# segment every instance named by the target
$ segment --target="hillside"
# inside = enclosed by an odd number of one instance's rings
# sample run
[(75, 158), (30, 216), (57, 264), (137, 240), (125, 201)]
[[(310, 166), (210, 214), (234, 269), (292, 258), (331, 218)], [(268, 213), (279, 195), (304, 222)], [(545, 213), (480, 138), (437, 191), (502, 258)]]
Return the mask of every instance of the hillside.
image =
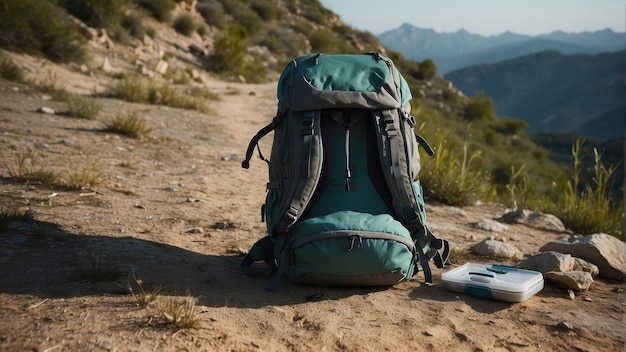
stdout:
[[(524, 56), (494, 64), (473, 66), (451, 72), (445, 76), (467, 95), (472, 96), (481, 91), (493, 99), (497, 113), (501, 116), (510, 116), (520, 118), (528, 122), (530, 133), (555, 131), (572, 132), (580, 132), (582, 136), (606, 139), (623, 137), (624, 123), (624, 115), (618, 114), (626, 104), (626, 87), (623, 82), (624, 68), (623, 52), (608, 53), (593, 55), (579, 54), (567, 55), (551, 51)], [(584, 124), (598, 124), (601, 118), (604, 129), (585, 130)]]

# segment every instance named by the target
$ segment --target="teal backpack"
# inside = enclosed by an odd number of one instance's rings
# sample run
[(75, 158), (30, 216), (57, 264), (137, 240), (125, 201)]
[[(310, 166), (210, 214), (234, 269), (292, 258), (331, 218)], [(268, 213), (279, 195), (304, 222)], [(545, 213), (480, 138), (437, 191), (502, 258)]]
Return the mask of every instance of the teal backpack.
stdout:
[[(418, 145), (422, 146), (430, 156), (434, 153), (428, 144), (414, 132), (414, 118), (410, 113), (411, 93), (405, 80), (389, 58), (379, 53), (353, 54), (334, 55), (310, 54), (292, 60), (283, 71), (277, 87), (278, 111), (271, 123), (260, 130), (251, 140), (242, 167), (247, 169), (255, 147), (269, 166), (266, 200), (262, 212), (268, 235), (258, 241), (241, 262), (244, 275), (256, 275), (271, 270), (276, 273), (267, 290), (274, 291), (283, 275), (296, 283), (325, 286), (390, 286), (409, 279), (422, 269), (427, 283), (433, 282), (428, 261), (432, 260), (441, 269), (448, 263), (449, 242), (435, 237), (427, 227), (422, 189), (417, 178), (420, 168)], [(264, 158), (258, 145), (259, 140), (272, 131), (274, 136), (270, 159)], [(266, 262), (260, 267), (252, 264)]]

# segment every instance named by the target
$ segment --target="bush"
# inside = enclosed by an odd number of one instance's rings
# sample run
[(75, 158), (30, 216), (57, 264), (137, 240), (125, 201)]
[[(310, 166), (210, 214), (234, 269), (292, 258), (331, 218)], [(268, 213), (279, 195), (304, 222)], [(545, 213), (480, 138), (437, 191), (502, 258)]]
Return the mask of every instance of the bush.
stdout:
[(276, 5), (271, 2), (267, 0), (253, 0), (250, 5), (251, 7), (263, 21), (268, 22), (282, 17), (282, 11)]
[(515, 118), (502, 118), (498, 120), (496, 129), (500, 132), (506, 135), (518, 135), (524, 132), (524, 130), (528, 127), (528, 123), (523, 120)]
[(85, 40), (69, 22), (66, 11), (60, 7), (56, 6), (53, 0), (21, 0), (19, 1), (5, 1), (0, 8), (0, 46), (31, 53), (40, 53), (52, 60), (62, 62), (86, 62), (87, 55), (83, 45)]
[(474, 99), (470, 101), (464, 110), (464, 118), (469, 121), (489, 120), (493, 120), (495, 115), (494, 110), (494, 105), (492, 99), (484, 95), (484, 91), (479, 91), (476, 95)]
[(146, 34), (146, 30), (140, 17), (132, 15), (124, 15), (121, 19), (120, 23), (123, 28), (132, 36), (136, 38), (143, 39), (144, 35)]
[(124, 7), (127, 3), (127, 0), (61, 0), (60, 5), (67, 9), (69, 13), (80, 19), (92, 27), (101, 27), (112, 28), (118, 24), (124, 13)]
[(186, 36), (190, 36), (196, 29), (196, 25), (194, 19), (190, 15), (186, 14), (182, 14), (177, 17), (174, 22), (173, 27), (176, 31)]
[(424, 79), (431, 79), (436, 76), (437, 69), (435, 64), (433, 60), (429, 59), (427, 59), (419, 63), (419, 77), (417, 78)]
[(231, 26), (231, 27), (216, 38), (214, 45), (214, 52), (210, 55), (209, 60), (210, 68), (216, 71), (227, 71), (234, 72), (242, 66), (246, 53), (246, 46), (244, 40), (248, 34), (247, 30), (239, 25)]
[(578, 139), (572, 148), (573, 162), (573, 172), (572, 179), (567, 183), (563, 193), (559, 194), (556, 203), (546, 210), (551, 212), (561, 220), (567, 228), (578, 234), (589, 234), (603, 232), (623, 240), (624, 236), (621, 219), (621, 214), (623, 207), (623, 201), (612, 201), (608, 192), (611, 178), (618, 167), (613, 165), (607, 168), (602, 163), (600, 153), (594, 148), (594, 159), (593, 176), (590, 182), (581, 185), (581, 165), (580, 154), (583, 142)]
[(0, 77), (1, 77), (10, 81), (17, 82), (23, 82), (24, 78), (23, 76), (22, 69), (17, 65), (10, 58), (0, 55)]
[(480, 167), (475, 164), (481, 152), (475, 151), (470, 154), (467, 141), (463, 146), (461, 155), (453, 153), (453, 148), (444, 140), (435, 148), (436, 152), (434, 158), (427, 158), (423, 161), (424, 166), (420, 174), (420, 178), (426, 195), (431, 198), (449, 205), (458, 206), (473, 205), (476, 201), (484, 199), (489, 192), (491, 183), (488, 174)]
[(223, 29), (226, 28), (226, 23), (225, 18), (224, 11), (220, 3), (198, 3), (196, 7), (197, 12), (203, 17), (205, 21), (208, 25), (213, 26), (219, 29)]
[(150, 12), (153, 17), (158, 20), (162, 22), (169, 21), (171, 17), (171, 13), (175, 6), (174, 0), (137, 0), (137, 4)]

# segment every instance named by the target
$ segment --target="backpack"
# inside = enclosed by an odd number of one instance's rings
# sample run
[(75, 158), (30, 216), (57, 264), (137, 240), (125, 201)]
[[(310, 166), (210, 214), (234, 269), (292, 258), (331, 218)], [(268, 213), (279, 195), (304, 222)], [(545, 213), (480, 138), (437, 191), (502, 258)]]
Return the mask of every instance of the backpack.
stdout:
[[(429, 263), (432, 259), (439, 269), (448, 264), (449, 246), (447, 241), (435, 237), (427, 227), (422, 188), (417, 178), (420, 168), (418, 145), (422, 146), (430, 156), (434, 151), (413, 129), (415, 121), (410, 111), (411, 94), (407, 83), (389, 58), (380, 53), (326, 55), (317, 53), (294, 58), (282, 72), (277, 88), (278, 108), (276, 116), (251, 139), (242, 167), (247, 169), (256, 146), (260, 158), (269, 164), (269, 179), (265, 203), (262, 208), (262, 219), (267, 225), (267, 236), (255, 243), (240, 264), (245, 275), (256, 275), (270, 270), (277, 273), (267, 289), (274, 292), (283, 276), (299, 284), (326, 286), (390, 286), (409, 279), (422, 269), (427, 283), (433, 283)], [(270, 159), (263, 157), (258, 141), (273, 130), (274, 136)], [(252, 266), (259, 262), (266, 262), (262, 267)]]

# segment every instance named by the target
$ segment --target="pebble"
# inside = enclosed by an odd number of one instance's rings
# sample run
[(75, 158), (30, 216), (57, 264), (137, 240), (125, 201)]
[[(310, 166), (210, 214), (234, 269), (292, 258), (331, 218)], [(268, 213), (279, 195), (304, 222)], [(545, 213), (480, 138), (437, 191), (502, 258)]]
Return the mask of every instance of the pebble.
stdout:
[(572, 324), (570, 322), (566, 321), (562, 321), (556, 325), (557, 328), (565, 330), (573, 330), (574, 328)]
[(226, 222), (216, 222), (212, 227), (212, 228), (217, 229), (225, 229), (227, 226)]
[(51, 108), (47, 107), (41, 107), (37, 109), (37, 112), (41, 113), (50, 114), (55, 114), (55, 110)]

